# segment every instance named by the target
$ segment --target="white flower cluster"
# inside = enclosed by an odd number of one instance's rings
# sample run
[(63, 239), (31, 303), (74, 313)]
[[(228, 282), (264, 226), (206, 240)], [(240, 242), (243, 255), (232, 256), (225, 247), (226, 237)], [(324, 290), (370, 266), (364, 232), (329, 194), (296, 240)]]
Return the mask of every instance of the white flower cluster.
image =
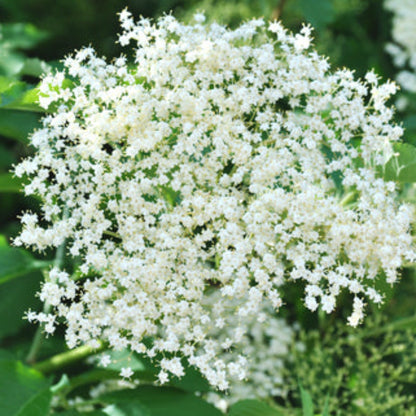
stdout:
[[(228, 326), (221, 329), (216, 328), (210, 336), (215, 340), (223, 351), (218, 351), (225, 363), (232, 366), (236, 359), (235, 355), (238, 350), (241, 357), (245, 362), (246, 376), (243, 380), (234, 380), (230, 383), (229, 390), (225, 393), (211, 392), (207, 394), (207, 400), (225, 412), (230, 405), (240, 400), (251, 399), (264, 399), (272, 397), (285, 397), (287, 393), (287, 386), (283, 377), (283, 371), (286, 363), (289, 358), (289, 349), (294, 341), (294, 330), (282, 319), (277, 318), (271, 309), (264, 309), (258, 316), (250, 318), (243, 323), (239, 322), (239, 317), (236, 315), (228, 320)], [(230, 350), (227, 351), (227, 345), (232, 338), (232, 330), (240, 325), (245, 333), (238, 346), (237, 351)]]
[[(22, 216), (23, 230), (15, 242), (41, 249), (66, 243), (68, 253), (82, 262), (76, 281), (64, 271), (54, 269), (39, 296), (53, 308), (53, 315), (30, 313), (30, 319), (47, 323), (46, 331), (53, 332), (57, 318), (66, 320), (66, 339), (70, 349), (85, 342), (96, 346), (101, 339), (117, 350), (128, 347), (151, 358), (162, 352), (165, 357), (159, 362), (161, 383), (184, 373), (183, 358), (202, 372), (213, 386), (227, 390), (230, 379), (245, 379), (246, 360), (238, 353), (231, 362), (218, 352), (231, 349), (245, 338), (246, 322), (258, 316), (266, 303), (277, 310), (281, 305), (281, 286), (289, 281), (305, 286), (305, 305), (311, 310), (334, 311), (340, 291), (350, 291), (354, 298), (350, 324), (357, 325), (362, 318), (366, 298), (380, 304), (383, 295), (374, 288), (380, 278), (394, 284), (402, 261), (415, 259), (410, 232), (411, 208), (396, 201), (395, 184), (379, 178), (381, 169), (392, 153), (392, 142), (399, 140), (403, 130), (391, 122), (393, 111), (384, 104), (396, 88), (393, 83), (379, 84), (376, 75), (369, 73), (365, 81), (355, 80), (350, 70), (330, 71), (327, 61), (310, 48), (310, 27), (293, 36), (276, 21), (267, 26), (263, 20), (251, 20), (233, 31), (216, 24), (205, 25), (199, 14), (195, 25), (184, 25), (168, 15), (154, 23), (144, 18), (136, 23), (126, 10), (120, 14), (123, 31), (118, 41), (123, 45), (134, 42), (135, 64), (131, 66), (123, 55), (109, 64), (88, 47), (65, 59), (65, 70), (46, 76), (42, 83), (40, 105), (54, 109), (43, 120), (43, 127), (32, 134), (31, 141), (37, 152), (14, 168), (17, 176), (28, 175), (27, 193), (42, 197), (42, 215), (27, 213)], [(210, 334), (229, 325), (229, 338), (220, 344)], [(214, 305), (207, 300), (212, 290), (221, 293)]]
[(395, 43), (389, 43), (386, 48), (388, 52), (392, 55), (395, 64), (400, 70), (397, 76), (397, 82), (406, 90), (413, 93), (416, 93), (416, 0), (386, 0), (385, 7), (393, 13), (392, 32), (392, 37)]

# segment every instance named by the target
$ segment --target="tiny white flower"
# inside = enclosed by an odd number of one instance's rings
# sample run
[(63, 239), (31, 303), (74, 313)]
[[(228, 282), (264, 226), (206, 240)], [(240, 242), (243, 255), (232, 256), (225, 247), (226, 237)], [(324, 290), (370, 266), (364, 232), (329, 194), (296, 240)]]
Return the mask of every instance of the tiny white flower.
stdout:
[(202, 13), (195, 13), (193, 17), (194, 19), (197, 23), (201, 23), (205, 22), (206, 18), (204, 14)]
[(109, 355), (105, 354), (100, 357), (99, 364), (104, 367), (107, 367), (110, 363), (111, 365), (111, 357)]
[(120, 372), (120, 376), (123, 378), (130, 378), (134, 373), (130, 367), (123, 367)]

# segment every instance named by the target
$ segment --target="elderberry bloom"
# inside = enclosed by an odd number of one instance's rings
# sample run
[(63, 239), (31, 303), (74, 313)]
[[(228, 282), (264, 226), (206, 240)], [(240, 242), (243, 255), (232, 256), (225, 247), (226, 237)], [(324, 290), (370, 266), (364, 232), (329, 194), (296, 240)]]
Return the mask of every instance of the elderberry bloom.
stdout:
[[(251, 399), (265, 399), (269, 397), (285, 397), (288, 392), (288, 387), (283, 375), (285, 367), (289, 360), (289, 351), (294, 343), (295, 331), (284, 320), (277, 317), (270, 308), (264, 308), (254, 317), (242, 321), (238, 315), (227, 318), (227, 325), (222, 328), (215, 328), (210, 335), (215, 341), (215, 354), (220, 355), (222, 360), (229, 366), (230, 372), (234, 367), (237, 372), (230, 383), (227, 393), (210, 392), (206, 395), (207, 400), (225, 412), (228, 406), (240, 400)], [(238, 343), (238, 349), (229, 349), (235, 326), (242, 328), (242, 336)], [(216, 303), (220, 294), (214, 294), (211, 301)], [(238, 367), (233, 363), (238, 362)], [(302, 348), (302, 344), (297, 347)]]
[[(277, 21), (268, 25), (261, 19), (246, 22), (233, 31), (217, 24), (206, 24), (199, 14), (194, 25), (184, 25), (171, 16), (135, 22), (127, 10), (121, 13), (120, 45), (134, 44), (135, 60), (132, 66), (123, 55), (111, 62), (97, 56), (92, 48), (85, 48), (64, 60), (64, 70), (43, 77), (40, 104), (51, 111), (43, 120), (43, 127), (32, 134), (31, 143), (37, 151), (14, 168), (17, 176), (27, 175), (26, 194), (42, 198), (41, 214), (25, 213), (22, 217), (23, 230), (15, 242), (41, 250), (66, 244), (66, 253), (81, 263), (75, 279), (63, 270), (53, 269), (39, 296), (52, 307), (52, 314), (30, 312), (31, 319), (47, 323), (46, 330), (52, 333), (58, 320), (65, 320), (67, 344), (71, 349), (81, 344), (99, 345), (100, 339), (116, 350), (128, 348), (158, 361), (160, 383), (184, 374), (184, 361), (197, 368), (217, 389), (226, 390), (232, 380), (244, 380), (247, 358), (244, 354), (228, 355), (246, 338), (247, 326), (266, 306), (278, 310), (282, 304), (282, 284), (303, 285), (306, 308), (333, 312), (340, 292), (349, 292), (354, 296), (349, 324), (356, 325), (363, 319), (365, 302), (382, 303), (379, 281), (396, 282), (400, 265), (415, 258), (410, 229), (413, 214), (410, 206), (397, 202), (395, 184), (382, 179), (383, 167), (392, 154), (392, 143), (399, 140), (403, 130), (391, 122), (393, 110), (385, 104), (396, 88), (393, 83), (381, 84), (371, 72), (364, 81), (354, 79), (353, 73), (346, 69), (331, 71), (328, 62), (311, 48), (310, 27), (305, 27), (297, 34), (288, 33)], [(273, 344), (285, 343), (286, 334), (275, 334)], [(216, 335), (225, 326), (228, 334), (226, 341)], [(217, 292), (216, 303), (211, 302), (212, 291)]]

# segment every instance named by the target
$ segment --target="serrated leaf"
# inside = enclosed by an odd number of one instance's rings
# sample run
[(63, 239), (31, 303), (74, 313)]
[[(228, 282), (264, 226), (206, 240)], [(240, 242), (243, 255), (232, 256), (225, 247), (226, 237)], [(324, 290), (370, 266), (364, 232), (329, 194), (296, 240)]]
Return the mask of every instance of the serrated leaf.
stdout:
[(51, 395), (49, 391), (49, 383), (40, 373), (30, 368), (25, 366), (19, 361), (0, 360), (0, 415), (11, 416), (47, 416), (49, 413)]
[(238, 402), (231, 406), (228, 415), (231, 416), (282, 416), (282, 413), (261, 401), (255, 400), (243, 400)]
[(141, 386), (135, 389), (132, 389), (112, 392), (99, 397), (105, 403), (116, 405), (128, 403), (137, 403), (147, 408), (150, 412), (150, 416), (221, 416), (222, 414), (218, 409), (191, 393), (174, 388), (167, 387)]

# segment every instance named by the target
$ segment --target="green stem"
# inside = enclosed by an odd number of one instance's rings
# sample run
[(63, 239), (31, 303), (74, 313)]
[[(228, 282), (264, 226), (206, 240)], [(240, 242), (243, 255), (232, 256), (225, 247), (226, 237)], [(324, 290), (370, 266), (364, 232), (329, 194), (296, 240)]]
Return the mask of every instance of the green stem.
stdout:
[(99, 353), (107, 348), (104, 343), (100, 343), (102, 344), (97, 348), (93, 348), (89, 346), (81, 346), (72, 350), (56, 355), (48, 359), (33, 365), (33, 368), (45, 374), (47, 374), (55, 371), (77, 362), (81, 361), (88, 357)]
[[(65, 394), (67, 394), (73, 390), (79, 387), (107, 380), (120, 380), (120, 371), (118, 370), (106, 369), (98, 368), (74, 377), (70, 379), (68, 388), (65, 390)], [(139, 380), (142, 382), (146, 382), (151, 383), (156, 380), (156, 376), (155, 372), (148, 370), (136, 370), (133, 376), (132, 375), (132, 380)]]
[(356, 196), (356, 192), (354, 191), (347, 193), (340, 202), (341, 207), (342, 206), (346, 206), (352, 202), (353, 202)]
[(107, 230), (106, 230), (102, 233), (104, 234), (121, 240), (122, 239), (120, 235), (114, 232)]
[(277, 20), (281, 19), (282, 14), (286, 1), (287, 0), (280, 0), (279, 4), (273, 9), (272, 14), (271, 16), (272, 20)]

